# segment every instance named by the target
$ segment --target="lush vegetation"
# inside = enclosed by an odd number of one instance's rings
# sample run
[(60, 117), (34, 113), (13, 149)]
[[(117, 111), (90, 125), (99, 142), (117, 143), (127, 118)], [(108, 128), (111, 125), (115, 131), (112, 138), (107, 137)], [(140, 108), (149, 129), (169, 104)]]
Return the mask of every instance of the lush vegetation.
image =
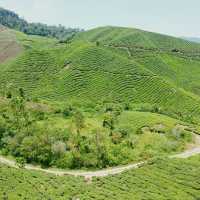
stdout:
[(137, 29), (130, 28), (116, 27), (109, 26), (105, 27), (102, 27), (94, 29), (77, 35), (77, 39), (85, 40), (87, 41), (94, 42), (98, 41), (100, 44), (104, 44), (112, 46), (112, 45), (116, 46), (138, 48), (144, 50), (148, 50), (146, 49), (153, 50), (166, 50), (171, 51), (176, 49), (180, 53), (184, 51), (188, 52), (192, 51), (193, 52), (198, 51), (198, 53), (200, 49), (200, 45), (196, 43), (187, 41), (182, 39), (160, 34), (144, 31)]
[(11, 11), (1, 8), (0, 9), (0, 24), (1, 24), (7, 27), (23, 32), (27, 34), (33, 35), (37, 35), (50, 37), (54, 37), (61, 40), (62, 41), (67, 40), (73, 37), (76, 33), (80, 31), (80, 29), (66, 28), (65, 27), (60, 25), (58, 26), (49, 26), (45, 24), (39, 23), (29, 23), (25, 20), (21, 18), (15, 13)]
[(187, 143), (193, 143), (193, 138), (191, 132), (186, 131), (181, 121), (159, 114), (147, 112), (142, 112), (143, 107), (137, 106), (137, 109), (126, 104), (112, 103), (106, 103), (100, 104), (95, 107), (81, 107), (74, 103), (68, 103), (64, 106), (56, 105), (50, 105), (28, 100), (23, 89), (20, 88), (17, 95), (11, 92), (6, 93), (7, 98), (2, 98), (0, 113), (0, 149), (2, 154), (7, 155), (11, 155), (17, 158), (17, 160), (29, 163), (38, 163), (45, 167), (54, 166), (61, 168), (103, 168), (151, 158), (155, 156), (178, 152), (184, 150)]
[[(0, 27), (0, 154), (15, 159), (22, 169), (25, 163), (39, 164), (43, 167), (52, 167), (68, 169), (99, 169), (148, 159), (149, 164), (135, 171), (133, 170), (120, 175), (94, 179), (88, 186), (81, 177), (55, 177), (40, 173), (0, 166), (0, 198), (4, 200), (30, 199), (68, 199), (72, 200), (87, 199), (134, 199), (138, 200), (175, 199), (197, 200), (200, 196), (199, 171), (200, 161), (198, 156), (189, 160), (153, 159), (157, 157), (163, 157), (185, 150), (189, 144), (193, 145), (193, 134), (200, 132), (200, 69), (200, 45), (176, 38), (134, 29), (111, 27), (104, 27), (76, 34), (80, 30), (72, 29), (66, 29), (62, 26), (52, 27), (41, 24), (29, 24), (12, 12), (0, 8), (0, 23), (4, 25)], [(15, 31), (4, 27), (15, 28)]]
[[(170, 154), (184, 150), (188, 143), (192, 143), (192, 130), (199, 131), (200, 101), (198, 90), (198, 77), (199, 71), (198, 66), (199, 62), (198, 57), (189, 57), (188, 53), (193, 47), (196, 51), (200, 46), (192, 43), (188, 46), (186, 41), (158, 35), (160, 40), (165, 40), (160, 44), (167, 45), (165, 41), (177, 42), (177, 47), (185, 49), (184, 55), (168, 46), (147, 47), (129, 46), (120, 47), (114, 43), (106, 45), (109, 30), (116, 42), (124, 35), (130, 35), (128, 40), (123, 39), (124, 45), (130, 42), (136, 42), (130, 33), (135, 33), (135, 29), (112, 28), (108, 27), (81, 33), (68, 43), (61, 43), (55, 39), (27, 35), (20, 32), (5, 30), (0, 33), (1, 38), (10, 38), (21, 45), (24, 51), (15, 59), (9, 60), (0, 64), (0, 73), (2, 105), (0, 112), (0, 131), (1, 135), (0, 149), (2, 154), (13, 156), (24, 162), (40, 164), (44, 166), (54, 166), (62, 168), (103, 168), (150, 158), (160, 155)], [(148, 35), (152, 45), (157, 35), (137, 30), (141, 36)], [(190, 132), (186, 131), (184, 127), (189, 127)], [(191, 80), (189, 84), (184, 80)], [(106, 30), (106, 35), (101, 32)], [(163, 51), (158, 53), (158, 48)]]
[(154, 160), (148, 165), (138, 169), (129, 171), (122, 174), (103, 178), (95, 178), (89, 185), (81, 178), (68, 176), (62, 177), (58, 177), (37, 172), (11, 168), (1, 165), (0, 166), (0, 198), (3, 200), (41, 199), (48, 200), (67, 200), (77, 199), (88, 200), (96, 199), (94, 200), (133, 200), (162, 200), (172, 199), (175, 200), (197, 200), (200, 195), (200, 172), (199, 174), (200, 166), (200, 157), (198, 156), (188, 160), (176, 160), (158, 159)]
[[(25, 35), (17, 34), (18, 38), (27, 50), (22, 55), (12, 62), (4, 63), (0, 68), (1, 75), (0, 80), (4, 92), (6, 88), (14, 86), (23, 88), (30, 97), (45, 99), (49, 101), (58, 101), (75, 100), (81, 102), (82, 104), (97, 103), (101, 102), (105, 100), (122, 102), (145, 103), (156, 105), (159, 110), (164, 113), (176, 118), (183, 119), (189, 118), (190, 122), (196, 123), (198, 119), (200, 111), (199, 103), (200, 99), (197, 93), (191, 93), (198, 87), (197, 72), (198, 61), (193, 65), (195, 75), (188, 75), (187, 70), (182, 76), (180, 73), (180, 83), (176, 83), (174, 78), (159, 75), (161, 74), (155, 74), (155, 70), (150, 70), (151, 65), (156, 66), (160, 64), (151, 62), (149, 65), (142, 63), (142, 61), (127, 59), (126, 54), (119, 55), (119, 51), (113, 51), (113, 48), (109, 48), (101, 46), (97, 46), (93, 43), (82, 42), (74, 40), (71, 44), (60, 44), (53, 40), (49, 40), (41, 38), (28, 37)], [(184, 87), (180, 87), (185, 79), (192, 77), (195, 82), (191, 81), (191, 84), (184, 84)], [(183, 65), (174, 62), (178, 67)], [(143, 61), (148, 61), (148, 59), (143, 59)], [(186, 66), (191, 63), (185, 63)]]

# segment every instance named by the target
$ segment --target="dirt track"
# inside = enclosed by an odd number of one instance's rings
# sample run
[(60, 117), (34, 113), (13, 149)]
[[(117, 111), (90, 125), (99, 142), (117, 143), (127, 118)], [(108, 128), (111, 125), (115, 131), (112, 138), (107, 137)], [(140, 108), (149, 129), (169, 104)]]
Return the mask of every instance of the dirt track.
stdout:
[[(24, 169), (31, 170), (41, 171), (46, 173), (53, 174), (59, 176), (69, 175), (74, 176), (82, 176), (86, 178), (86, 179), (90, 179), (93, 177), (104, 177), (106, 176), (118, 174), (131, 169), (135, 169), (139, 167), (141, 167), (148, 161), (142, 161), (144, 162), (140, 162), (132, 164), (131, 164), (124, 166), (115, 167), (102, 170), (94, 171), (83, 171), (69, 170), (49, 169), (43, 169), (39, 166), (25, 165)], [(190, 157), (194, 155), (200, 154), (200, 136), (196, 136), (196, 144), (198, 145), (182, 153), (171, 156), (168, 157), (170, 158), (186, 158)], [(11, 167), (17, 168), (16, 162), (12, 160), (6, 158), (2, 156), (0, 156), (0, 163), (2, 163)]]

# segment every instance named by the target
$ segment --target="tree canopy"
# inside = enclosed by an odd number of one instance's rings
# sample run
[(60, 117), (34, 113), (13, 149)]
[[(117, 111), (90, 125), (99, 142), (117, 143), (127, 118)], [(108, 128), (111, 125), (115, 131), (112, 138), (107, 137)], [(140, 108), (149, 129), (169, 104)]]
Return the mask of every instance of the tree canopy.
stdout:
[(65, 40), (74, 36), (77, 32), (81, 31), (81, 29), (75, 28), (65, 28), (65, 27), (61, 25), (57, 26), (49, 26), (45, 24), (39, 23), (29, 23), (25, 20), (21, 18), (15, 13), (11, 11), (7, 10), (3, 8), (0, 8), (0, 24), (1, 24), (7, 27), (26, 33), (26, 34), (43, 36), (52, 37), (54, 37), (60, 40)]

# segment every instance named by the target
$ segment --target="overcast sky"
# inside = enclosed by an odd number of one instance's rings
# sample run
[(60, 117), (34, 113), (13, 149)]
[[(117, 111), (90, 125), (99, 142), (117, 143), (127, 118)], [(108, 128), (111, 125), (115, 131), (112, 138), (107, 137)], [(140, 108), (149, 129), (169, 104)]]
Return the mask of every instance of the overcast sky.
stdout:
[(56, 25), (61, 24), (67, 27), (78, 27), (86, 29), (90, 29), (98, 26), (113, 25), (131, 27), (178, 36), (189, 36), (200, 37), (200, 0), (0, 0), (0, 7), (2, 7), (13, 10), (30, 22), (41, 22), (52, 25)]

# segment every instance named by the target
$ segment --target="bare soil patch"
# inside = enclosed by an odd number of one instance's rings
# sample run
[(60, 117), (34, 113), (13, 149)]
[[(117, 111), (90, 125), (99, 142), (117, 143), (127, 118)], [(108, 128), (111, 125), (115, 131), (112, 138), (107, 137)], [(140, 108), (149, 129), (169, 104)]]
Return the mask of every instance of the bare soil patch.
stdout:
[(2, 63), (8, 60), (9, 59), (14, 58), (19, 55), (22, 51), (23, 49), (22, 45), (20, 45), (17, 41), (16, 37), (14, 33), (8, 29), (7, 29), (2, 26), (0, 26), (0, 63)]

